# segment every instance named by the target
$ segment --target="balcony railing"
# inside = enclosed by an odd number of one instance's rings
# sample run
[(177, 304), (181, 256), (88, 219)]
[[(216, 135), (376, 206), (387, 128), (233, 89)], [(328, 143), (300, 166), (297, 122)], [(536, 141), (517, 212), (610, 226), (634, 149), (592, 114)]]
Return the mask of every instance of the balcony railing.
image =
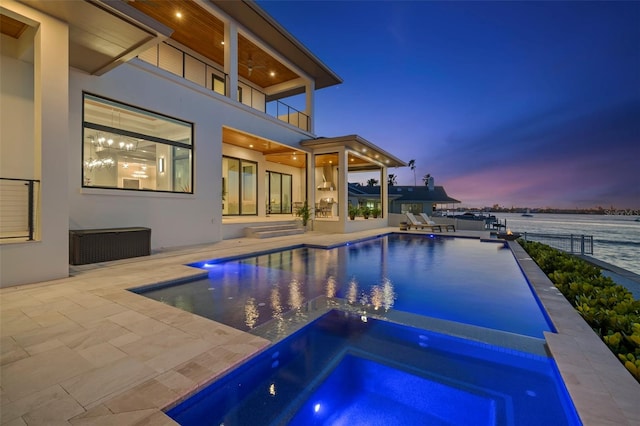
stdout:
[(271, 115), (282, 121), (286, 122), (303, 130), (308, 131), (310, 130), (310, 117), (307, 115), (280, 101), (276, 100), (267, 103), (267, 114)]
[[(220, 94), (225, 95), (229, 76), (214, 65), (196, 57), (170, 44), (164, 42), (139, 55), (138, 58), (157, 67), (170, 72)], [(238, 81), (238, 88), (237, 101), (306, 131), (310, 130), (310, 117), (290, 106), (278, 100), (267, 101), (267, 95), (263, 92), (242, 81)]]
[(37, 211), (36, 206), (38, 195), (40, 181), (31, 179), (0, 178), (0, 241), (17, 240), (24, 240), (33, 241), (35, 234), (35, 227)]

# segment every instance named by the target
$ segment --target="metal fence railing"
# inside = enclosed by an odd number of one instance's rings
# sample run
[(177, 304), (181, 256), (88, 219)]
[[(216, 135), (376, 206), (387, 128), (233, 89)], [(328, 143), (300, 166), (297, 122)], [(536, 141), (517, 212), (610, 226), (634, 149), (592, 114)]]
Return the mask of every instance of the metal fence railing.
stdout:
[(8, 239), (34, 240), (37, 215), (37, 211), (36, 204), (38, 199), (38, 195), (40, 180), (27, 179), (5, 178), (0, 178), (0, 241), (10, 240)]
[(549, 234), (525, 232), (522, 236), (525, 241), (533, 241), (543, 243), (555, 248), (569, 253), (582, 255), (589, 254), (593, 254), (593, 236), (580, 234)]

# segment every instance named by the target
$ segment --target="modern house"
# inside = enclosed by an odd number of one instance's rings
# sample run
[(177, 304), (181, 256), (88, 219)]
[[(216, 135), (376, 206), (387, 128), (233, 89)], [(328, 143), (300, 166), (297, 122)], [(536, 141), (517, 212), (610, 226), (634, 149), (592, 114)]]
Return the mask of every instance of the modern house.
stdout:
[[(433, 178), (430, 178), (427, 185), (423, 186), (388, 186), (388, 200), (387, 204), (388, 208), (387, 212), (391, 214), (403, 214), (406, 212), (419, 213), (424, 212), (430, 215), (438, 209), (450, 209), (461, 201), (448, 196), (443, 186), (435, 186)], [(372, 186), (350, 183), (349, 186), (349, 199), (352, 204), (371, 207), (375, 206), (380, 207), (380, 199), (381, 186)]]
[(293, 220), (295, 207), (306, 201), (315, 209), (314, 230), (342, 233), (387, 225), (387, 217), (349, 222), (347, 183), (353, 173), (380, 173), (380, 203), (387, 203), (386, 168), (407, 164), (358, 135), (319, 139), (315, 133), (314, 91), (341, 84), (341, 78), (252, 1), (181, 0), (99, 0), (83, 1), (3, 0), (1, 6), (1, 155), (0, 266), (2, 287), (69, 276), (69, 231), (136, 227), (151, 228), (150, 250), (207, 243), (243, 236), (245, 227), (282, 219)]

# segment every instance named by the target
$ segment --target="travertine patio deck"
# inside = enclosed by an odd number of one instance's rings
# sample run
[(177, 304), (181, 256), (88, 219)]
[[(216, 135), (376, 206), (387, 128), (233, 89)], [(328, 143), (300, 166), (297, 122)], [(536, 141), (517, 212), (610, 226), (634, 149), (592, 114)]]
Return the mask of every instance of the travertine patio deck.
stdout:
[[(311, 232), (301, 235), (264, 239), (235, 239), (213, 244), (160, 253), (147, 257), (72, 268), (73, 276), (69, 278), (0, 290), (1, 329), (0, 416), (3, 425), (175, 425), (161, 410), (218, 376), (269, 343), (265, 340), (124, 290), (142, 285), (178, 279), (201, 274), (183, 264), (206, 259), (245, 254), (306, 243), (329, 245), (394, 231), (397, 227), (350, 234), (322, 234)], [(548, 345), (557, 362), (584, 423), (588, 425), (640, 425), (640, 387), (563, 298), (517, 244), (510, 243), (516, 255), (559, 331), (547, 336)], [(465, 232), (468, 237), (487, 237), (489, 233)]]

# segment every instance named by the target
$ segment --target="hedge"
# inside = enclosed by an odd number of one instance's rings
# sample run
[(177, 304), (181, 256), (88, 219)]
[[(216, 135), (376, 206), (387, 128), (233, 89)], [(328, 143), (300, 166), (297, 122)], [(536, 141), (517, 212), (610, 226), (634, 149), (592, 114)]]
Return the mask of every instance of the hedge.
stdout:
[(538, 242), (526, 242), (519, 240), (521, 245), (590, 326), (602, 339), (609, 348), (619, 359), (636, 380), (640, 383), (640, 301), (634, 299), (632, 294), (624, 287), (615, 283), (611, 278), (603, 276), (599, 268), (583, 260)]

